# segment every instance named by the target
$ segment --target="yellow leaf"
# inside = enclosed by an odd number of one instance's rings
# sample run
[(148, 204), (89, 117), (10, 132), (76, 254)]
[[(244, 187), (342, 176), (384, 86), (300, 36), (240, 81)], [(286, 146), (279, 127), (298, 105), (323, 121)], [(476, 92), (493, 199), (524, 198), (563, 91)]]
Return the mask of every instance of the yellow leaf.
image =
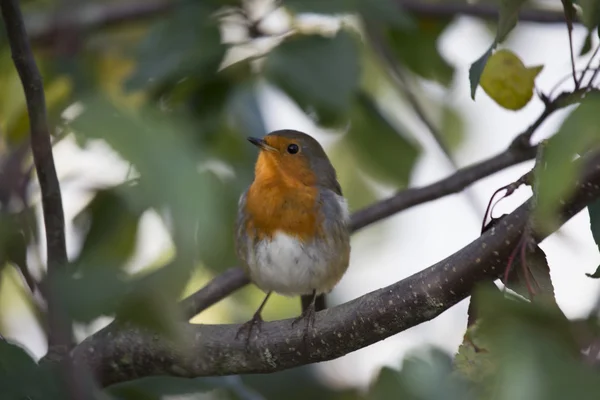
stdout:
[(98, 79), (102, 88), (109, 96), (112, 100), (124, 106), (136, 108), (144, 101), (144, 96), (142, 92), (126, 93), (123, 89), (123, 82), (131, 73), (135, 67), (135, 62), (133, 58), (126, 57), (114, 51), (110, 51), (100, 56), (98, 66)]
[(526, 67), (518, 56), (510, 50), (502, 49), (495, 52), (489, 59), (481, 75), (480, 84), (486, 94), (502, 107), (507, 109), (516, 111), (522, 109), (532, 99), (535, 79), (544, 67), (542, 65), (530, 67)]

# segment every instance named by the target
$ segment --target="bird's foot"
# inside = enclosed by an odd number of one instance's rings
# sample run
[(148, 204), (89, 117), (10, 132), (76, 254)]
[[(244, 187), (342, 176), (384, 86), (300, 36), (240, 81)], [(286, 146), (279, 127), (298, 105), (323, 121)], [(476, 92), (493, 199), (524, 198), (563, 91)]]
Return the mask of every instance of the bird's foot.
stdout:
[(292, 327), (293, 327), (302, 320), (306, 320), (303, 338), (304, 344), (308, 352), (308, 342), (309, 332), (311, 328), (314, 328), (316, 313), (313, 302), (310, 306), (305, 309), (299, 317), (295, 318), (292, 322)]
[(261, 327), (263, 320), (260, 314), (256, 313), (250, 320), (245, 323), (241, 325), (236, 334), (236, 340), (241, 336), (243, 332), (247, 332), (246, 339), (246, 347), (248, 347), (252, 334), (253, 329), (256, 327), (259, 333), (261, 331)]

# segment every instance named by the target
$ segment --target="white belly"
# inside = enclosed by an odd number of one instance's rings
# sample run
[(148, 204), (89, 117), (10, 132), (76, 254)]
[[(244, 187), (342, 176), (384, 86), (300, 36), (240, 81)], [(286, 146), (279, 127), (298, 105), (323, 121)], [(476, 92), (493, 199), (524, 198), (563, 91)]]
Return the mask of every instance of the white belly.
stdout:
[(327, 277), (330, 272), (328, 265), (329, 261), (325, 256), (324, 251), (315, 245), (303, 245), (298, 239), (278, 231), (271, 240), (264, 240), (257, 245), (255, 257), (249, 253), (248, 265), (253, 282), (260, 288), (266, 292), (271, 291), (288, 296), (311, 294), (314, 289), (318, 294), (331, 289), (323, 286), (324, 282), (328, 281)]

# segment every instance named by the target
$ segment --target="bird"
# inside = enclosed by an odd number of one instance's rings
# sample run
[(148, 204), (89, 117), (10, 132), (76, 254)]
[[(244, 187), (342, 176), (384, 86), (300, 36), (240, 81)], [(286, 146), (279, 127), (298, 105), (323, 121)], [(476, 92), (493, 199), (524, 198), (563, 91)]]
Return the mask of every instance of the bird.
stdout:
[(247, 345), (255, 327), (260, 331), (263, 320), (261, 314), (272, 292), (288, 297), (301, 296), (302, 314), (292, 321), (292, 327), (304, 319), (306, 323), (304, 337), (306, 343), (310, 327), (314, 326), (315, 312), (325, 308), (324, 296), (336, 286), (348, 269), (350, 258), (350, 217), (347, 200), (343, 195), (336, 172), (324, 150), (317, 140), (305, 133), (295, 130), (283, 129), (270, 132), (262, 138), (252, 137), (246, 139), (260, 150), (255, 164), (253, 181), (239, 198), (235, 232), (235, 246), (237, 255), (250, 281), (267, 294), (251, 319), (239, 327), (236, 338), (246, 332)]

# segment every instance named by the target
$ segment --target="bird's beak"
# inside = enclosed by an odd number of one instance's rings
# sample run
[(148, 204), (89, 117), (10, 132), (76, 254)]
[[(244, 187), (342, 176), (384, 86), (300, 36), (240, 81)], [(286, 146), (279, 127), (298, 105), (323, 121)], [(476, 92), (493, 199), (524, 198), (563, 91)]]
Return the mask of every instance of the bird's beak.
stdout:
[(264, 139), (252, 137), (248, 137), (247, 140), (251, 143), (259, 148), (259, 149), (269, 151), (277, 151), (277, 149), (273, 147), (268, 145)]

